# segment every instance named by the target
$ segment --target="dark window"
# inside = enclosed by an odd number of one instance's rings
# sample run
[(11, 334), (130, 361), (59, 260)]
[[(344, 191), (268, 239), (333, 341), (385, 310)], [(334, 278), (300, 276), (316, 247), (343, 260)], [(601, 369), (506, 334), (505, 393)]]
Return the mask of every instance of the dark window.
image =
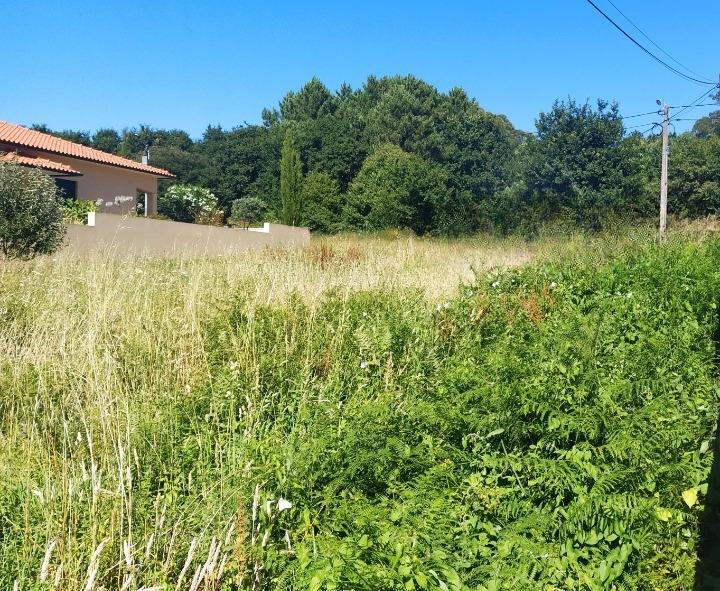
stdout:
[(77, 199), (77, 182), (65, 179), (55, 178), (55, 182), (58, 187), (60, 191), (66, 199)]

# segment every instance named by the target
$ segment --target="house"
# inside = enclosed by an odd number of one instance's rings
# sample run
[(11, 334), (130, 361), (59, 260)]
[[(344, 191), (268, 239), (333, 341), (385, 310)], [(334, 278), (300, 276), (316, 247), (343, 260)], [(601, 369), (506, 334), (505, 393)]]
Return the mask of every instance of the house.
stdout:
[(44, 133), (0, 120), (0, 160), (11, 160), (21, 165), (37, 167), (51, 175), (67, 197), (102, 202), (97, 210), (106, 213), (119, 213), (125, 211), (139, 200), (145, 215), (157, 213), (157, 195), (158, 179), (175, 177), (169, 171), (98, 150)]
[(98, 250), (118, 256), (154, 255), (171, 256), (182, 253), (196, 255), (217, 255), (249, 249), (301, 247), (309, 245), (310, 235), (308, 229), (267, 223), (261, 228), (249, 230), (172, 221), (133, 215), (129, 216), (107, 215), (113, 213), (126, 213), (140, 198), (145, 216), (157, 213), (157, 195), (158, 179), (175, 177), (166, 170), (121, 157), (0, 120), (0, 161), (11, 161), (23, 166), (37, 167), (53, 177), (67, 197), (102, 202), (92, 224), (69, 224), (67, 229), (65, 249), (81, 256)]

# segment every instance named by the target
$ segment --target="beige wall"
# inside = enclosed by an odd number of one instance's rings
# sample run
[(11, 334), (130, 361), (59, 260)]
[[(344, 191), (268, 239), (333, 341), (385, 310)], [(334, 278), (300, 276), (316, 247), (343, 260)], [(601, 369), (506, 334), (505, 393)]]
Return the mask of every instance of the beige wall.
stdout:
[(98, 213), (95, 227), (76, 225), (68, 226), (66, 250), (79, 254), (101, 251), (120, 256), (149, 255), (171, 256), (177, 254), (204, 255), (214, 255), (243, 250), (270, 247), (300, 247), (309, 245), (310, 235), (308, 229), (274, 224), (268, 224), (268, 232), (253, 232), (236, 228), (215, 227), (139, 217), (110, 215)]
[[(77, 182), (77, 195), (79, 199), (95, 201), (100, 198), (105, 202), (114, 203), (115, 197), (120, 196), (130, 196), (134, 199), (137, 191), (149, 193), (149, 214), (156, 213), (157, 179), (154, 175), (122, 168), (96, 163), (61, 155), (52, 154), (22, 147), (22, 154), (45, 157), (54, 161), (66, 164), (84, 175), (66, 178), (70, 180)], [(134, 200), (123, 207), (114, 206), (105, 206), (97, 210), (109, 213), (121, 213), (126, 212), (128, 208), (134, 205)], [(0, 145), (0, 151), (11, 150)]]

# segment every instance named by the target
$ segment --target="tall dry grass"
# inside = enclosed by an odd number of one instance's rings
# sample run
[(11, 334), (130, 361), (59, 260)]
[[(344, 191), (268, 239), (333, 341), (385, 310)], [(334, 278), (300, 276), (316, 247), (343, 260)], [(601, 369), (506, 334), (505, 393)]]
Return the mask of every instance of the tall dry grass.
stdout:
[[(430, 305), (455, 294), (459, 284), (490, 268), (521, 264), (533, 259), (562, 256), (606, 256), (619, 240), (596, 238), (591, 248), (582, 236), (531, 242), (482, 238), (447, 241), (398, 237), (391, 239), (343, 236), (315, 239), (307, 249), (258, 251), (216, 258), (116, 258), (100, 251), (81, 258), (62, 253), (30, 262), (0, 262), (0, 588), (77, 590), (118, 589), (212, 589), (227, 574), (254, 589), (262, 578), (252, 556), (252, 546), (264, 543), (257, 535), (257, 491), (243, 485), (243, 459), (231, 445), (235, 433), (222, 438), (186, 419), (185, 414), (202, 417), (209, 377), (206, 326), (214, 313), (233, 297), (242, 297), (249, 311), (258, 306), (283, 304), (291, 297), (301, 297), (309, 306), (330, 289), (345, 295), (359, 290), (420, 291)], [(202, 472), (200, 459), (210, 457), (216, 470)], [(193, 442), (190, 449), (175, 449), (178, 440)], [(254, 364), (251, 344), (245, 363)]]
[[(432, 300), (448, 296), (477, 269), (523, 263), (532, 257), (532, 246), (522, 243), (504, 244), (475, 240), (447, 242), (401, 238), (386, 240), (346, 236), (316, 240), (305, 250), (268, 250), (215, 258), (119, 259), (99, 251), (83, 258), (62, 253), (28, 262), (0, 263), (0, 479), (3, 499), (15, 500), (0, 510), (2, 534), (0, 544), (0, 586), (27, 589), (38, 582), (50, 588), (89, 591), (97, 589), (109, 565), (113, 569), (117, 589), (134, 589), (176, 579), (178, 588), (197, 589), (218, 577), (233, 551), (232, 532), (237, 522), (215, 520), (202, 501), (220, 503), (235, 492), (224, 493), (224, 472), (211, 475), (216, 491), (205, 491), (208, 481), (196, 484), (196, 503), (184, 503), (185, 513), (175, 513), (154, 499), (169, 495), (160, 482), (154, 491), (138, 490), (136, 482), (146, 459), (138, 454), (156, 451), (166, 442), (143, 442), (139, 453), (137, 433), (153, 433), (152, 422), (167, 430), (170, 415), (182, 407), (182, 396), (202, 386), (208, 374), (203, 323), (230, 297), (240, 294), (252, 305), (280, 304), (294, 293), (311, 304), (327, 290), (420, 289)], [(198, 442), (204, 453), (218, 453), (209, 439)], [(179, 468), (192, 480), (192, 466)]]

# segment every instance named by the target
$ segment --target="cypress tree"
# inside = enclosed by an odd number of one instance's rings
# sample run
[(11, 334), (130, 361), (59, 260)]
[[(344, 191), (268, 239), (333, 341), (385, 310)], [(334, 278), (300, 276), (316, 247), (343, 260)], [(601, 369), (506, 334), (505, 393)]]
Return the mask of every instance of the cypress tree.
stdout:
[(299, 153), (295, 145), (291, 131), (286, 131), (281, 152), (280, 169), (280, 193), (282, 208), (282, 222), (289, 225), (295, 225), (300, 222), (301, 210), (302, 168)]

